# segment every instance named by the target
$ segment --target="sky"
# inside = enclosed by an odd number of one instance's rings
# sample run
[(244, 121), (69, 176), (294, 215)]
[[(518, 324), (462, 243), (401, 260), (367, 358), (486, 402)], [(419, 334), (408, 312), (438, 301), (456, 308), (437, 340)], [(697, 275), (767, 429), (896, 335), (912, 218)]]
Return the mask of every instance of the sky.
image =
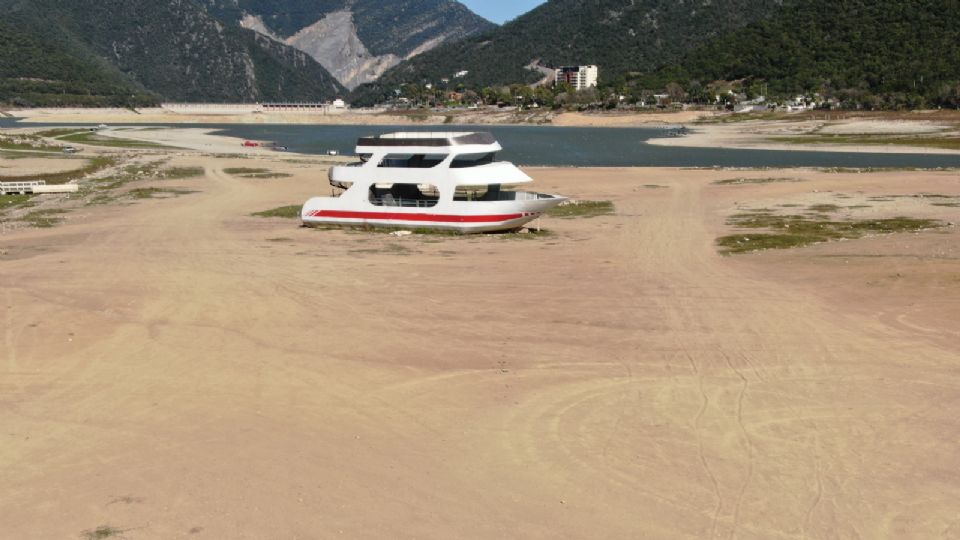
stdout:
[(524, 13), (545, 2), (547, 0), (459, 0), (464, 4), (468, 6), (474, 12), (498, 24), (511, 20)]

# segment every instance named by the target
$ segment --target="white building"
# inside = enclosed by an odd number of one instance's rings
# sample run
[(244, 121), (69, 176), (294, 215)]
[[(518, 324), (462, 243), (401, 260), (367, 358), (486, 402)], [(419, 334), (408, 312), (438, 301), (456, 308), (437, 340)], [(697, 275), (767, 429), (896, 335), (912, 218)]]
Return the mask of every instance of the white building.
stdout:
[(577, 91), (592, 87), (597, 87), (599, 70), (596, 65), (586, 65), (584, 66), (576, 66), (562, 67), (555, 70), (556, 84), (564, 83), (568, 83)]

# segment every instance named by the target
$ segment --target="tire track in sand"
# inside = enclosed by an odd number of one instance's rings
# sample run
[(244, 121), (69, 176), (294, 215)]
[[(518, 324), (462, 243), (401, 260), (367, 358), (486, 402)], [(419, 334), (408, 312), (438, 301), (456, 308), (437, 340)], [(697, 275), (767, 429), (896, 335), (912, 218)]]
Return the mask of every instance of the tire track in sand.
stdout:
[(704, 383), (702, 374), (696, 362), (690, 354), (686, 353), (687, 358), (693, 371), (697, 378), (699, 391), (702, 398), (701, 406), (698, 411), (693, 421), (698, 451), (699, 460), (703, 469), (709, 478), (711, 482), (715, 494), (716, 502), (712, 518), (711, 530), (709, 538), (711, 539), (715, 538), (720, 513), (723, 506), (723, 500), (718, 480), (712, 471), (706, 459), (703, 445), (701, 421), (709, 405), (709, 399), (704, 387)]
[(741, 388), (738, 396), (737, 403), (736, 416), (738, 428), (745, 440), (747, 449), (747, 472), (746, 477), (738, 493), (736, 501), (734, 506), (732, 528), (730, 538), (735, 538), (737, 530), (743, 498), (749, 486), (754, 474), (754, 446), (751, 438), (747, 431), (743, 422), (743, 404), (744, 398), (749, 386), (749, 381), (738, 368), (734, 365), (729, 356), (725, 353), (721, 353), (730, 369), (736, 374), (741, 381)]

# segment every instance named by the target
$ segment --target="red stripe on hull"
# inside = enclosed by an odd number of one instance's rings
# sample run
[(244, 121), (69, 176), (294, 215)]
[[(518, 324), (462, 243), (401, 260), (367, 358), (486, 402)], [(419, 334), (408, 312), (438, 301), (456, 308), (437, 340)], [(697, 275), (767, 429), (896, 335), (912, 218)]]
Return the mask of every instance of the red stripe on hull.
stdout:
[(512, 220), (533, 215), (535, 213), (518, 213), (499, 215), (451, 215), (411, 213), (368, 212), (325, 210), (310, 212), (308, 217), (383, 220), (448, 223), (493, 223)]

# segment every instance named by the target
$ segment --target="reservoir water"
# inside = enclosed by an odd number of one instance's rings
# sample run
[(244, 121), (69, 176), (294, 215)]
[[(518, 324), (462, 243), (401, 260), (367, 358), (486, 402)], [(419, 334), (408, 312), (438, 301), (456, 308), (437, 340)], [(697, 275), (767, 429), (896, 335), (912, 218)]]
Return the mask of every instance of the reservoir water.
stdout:
[[(245, 139), (273, 141), (295, 152), (323, 155), (332, 149), (346, 155), (352, 154), (357, 139), (362, 136), (397, 131), (419, 131), (430, 132), (479, 130), (492, 132), (505, 148), (498, 158), (523, 165), (615, 167), (620, 166), (697, 167), (869, 167), (960, 168), (960, 155), (924, 153), (922, 149), (910, 154), (757, 150), (668, 147), (646, 144), (648, 139), (664, 136), (666, 130), (658, 128), (612, 128), (485, 125), (481, 126), (301, 125), (137, 124), (142, 126), (215, 129), (217, 133)], [(10, 119), (0, 119), (0, 127), (53, 127), (39, 124), (17, 123)], [(85, 127), (90, 124), (65, 124)]]

